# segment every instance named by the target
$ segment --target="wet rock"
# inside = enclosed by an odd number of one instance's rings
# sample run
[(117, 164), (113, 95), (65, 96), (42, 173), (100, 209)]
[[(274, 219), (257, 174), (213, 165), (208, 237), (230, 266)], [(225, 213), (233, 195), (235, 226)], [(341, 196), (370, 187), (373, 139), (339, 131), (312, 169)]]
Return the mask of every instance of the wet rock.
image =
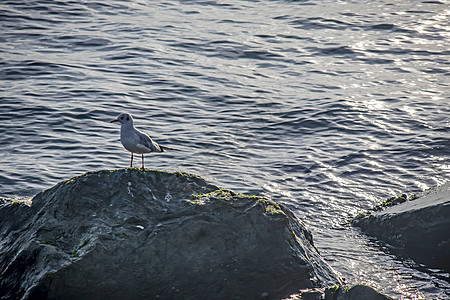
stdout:
[(321, 288), (307, 289), (301, 290), (299, 294), (291, 295), (291, 297), (284, 300), (387, 300), (391, 299), (391, 298), (381, 294), (372, 288), (368, 286), (362, 285), (356, 285), (352, 287), (348, 288), (343, 286), (336, 286), (325, 288)]
[(450, 271), (450, 182), (430, 191), (420, 198), (408, 202), (405, 196), (400, 196), (405, 199), (400, 201), (392, 200), (395, 202), (404, 202), (397, 205), (394, 205), (383, 210), (358, 215), (352, 222), (352, 224), (359, 227), (365, 232), (387, 243), (392, 251), (406, 257), (409, 257), (420, 263), (424, 263), (429, 267)]
[(287, 208), (264, 198), (239, 194), (216, 187), (193, 175), (131, 169), (91, 172), (60, 183), (34, 197), (31, 206), (9, 202), (0, 204), (0, 294), (6, 299), (229, 299), (275, 299), (287, 296), (303, 288), (324, 287), (342, 283), (340, 278), (321, 257), (313, 245), (311, 234)]
[(356, 285), (347, 289), (340, 286), (337, 290), (330, 288), (325, 291), (325, 300), (363, 300), (361, 299), (368, 300), (383, 300), (392, 299), (388, 297), (379, 293), (371, 287), (363, 285)]

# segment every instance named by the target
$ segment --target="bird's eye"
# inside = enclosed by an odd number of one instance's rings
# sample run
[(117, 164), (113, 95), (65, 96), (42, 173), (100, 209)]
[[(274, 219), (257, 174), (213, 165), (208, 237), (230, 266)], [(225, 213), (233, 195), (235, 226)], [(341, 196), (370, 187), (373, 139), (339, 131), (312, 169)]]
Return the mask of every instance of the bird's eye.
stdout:
[(129, 117), (127, 117), (126, 120), (129, 121)]
[(120, 119), (123, 119), (123, 116), (121, 116)]

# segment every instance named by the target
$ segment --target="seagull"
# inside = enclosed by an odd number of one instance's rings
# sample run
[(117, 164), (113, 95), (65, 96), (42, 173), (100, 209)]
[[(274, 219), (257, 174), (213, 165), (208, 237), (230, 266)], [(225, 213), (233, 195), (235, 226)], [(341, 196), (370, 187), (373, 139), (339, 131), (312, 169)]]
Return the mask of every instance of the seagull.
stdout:
[(125, 149), (131, 152), (131, 159), (130, 168), (132, 167), (133, 159), (133, 153), (142, 154), (142, 165), (141, 169), (144, 170), (144, 153), (157, 152), (164, 152), (167, 150), (174, 150), (173, 148), (165, 147), (160, 145), (154, 141), (153, 141), (151, 137), (135, 128), (133, 119), (131, 115), (127, 113), (121, 113), (118, 117), (110, 122), (111, 123), (117, 122), (121, 123), (120, 139), (122, 144)]

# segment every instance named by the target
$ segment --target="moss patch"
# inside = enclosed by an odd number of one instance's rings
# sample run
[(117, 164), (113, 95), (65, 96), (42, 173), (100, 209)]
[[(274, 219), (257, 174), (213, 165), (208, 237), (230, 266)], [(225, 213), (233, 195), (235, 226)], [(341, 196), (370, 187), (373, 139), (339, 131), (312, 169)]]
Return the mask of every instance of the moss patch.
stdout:
[(123, 238), (128, 238), (129, 236), (129, 234), (127, 232), (123, 231), (114, 233), (115, 235), (115, 236)]
[(9, 198), (0, 197), (0, 201), (2, 202), (6, 202), (8, 204), (13, 204), (11, 205), (20, 204), (24, 204), (28, 206), (31, 206), (32, 202), (32, 198), (23, 198), (19, 197)]
[(191, 199), (196, 199), (203, 198), (207, 197), (208, 198), (224, 200), (232, 200), (229, 198), (235, 197), (252, 198), (256, 200), (263, 199), (265, 199), (264, 198), (252, 195), (246, 195), (241, 193), (237, 193), (233, 191), (220, 188), (220, 189), (212, 191), (212, 192), (205, 194), (193, 194), (191, 195)]
[(79, 251), (89, 243), (91, 239), (91, 237), (87, 238), (86, 238), (81, 245), (70, 254), (71, 259), (72, 258), (79, 257)]
[(44, 245), (48, 245), (56, 247), (56, 244), (54, 242), (50, 241), (43, 241), (39, 244)]
[[(221, 189), (223, 188), (216, 190), (206, 194), (193, 194), (191, 195), (191, 199), (195, 199), (198, 201), (197, 202), (202, 198), (207, 198), (219, 200), (230, 200), (230, 196), (231, 197), (238, 195), (234, 192), (229, 190)], [(195, 200), (193, 203), (196, 202)]]
[(408, 197), (406, 194), (402, 194), (401, 196), (397, 196), (391, 197), (387, 199), (379, 204), (364, 212), (359, 213), (348, 222), (351, 223), (355, 221), (366, 219), (370, 221), (371, 217), (373, 217), (372, 213), (375, 212), (380, 211), (392, 206), (408, 201), (412, 201), (419, 198), (414, 194)]
[(268, 214), (273, 215), (282, 213), (282, 211), (281, 210), (276, 208), (276, 207), (272, 205), (269, 205), (265, 207), (265, 211), (267, 215)]
[(333, 295), (337, 293), (340, 287), (338, 285), (334, 285), (334, 286), (329, 288), (329, 289), (332, 294)]
[(222, 200), (226, 201), (237, 200), (240, 198), (252, 199), (263, 207), (264, 213), (269, 215), (284, 214), (284, 213), (280, 205), (274, 201), (263, 197), (252, 195), (246, 195), (241, 193), (237, 193), (233, 191), (221, 188), (206, 194), (192, 194), (191, 197), (192, 201), (190, 202), (193, 204), (201, 205), (206, 203), (208, 199), (211, 200)]
[(411, 201), (417, 199), (418, 197), (414, 194), (409, 197), (405, 194), (400, 195), (402, 196), (395, 197), (391, 197), (387, 199), (378, 205), (377, 205), (371, 210), (378, 211), (379, 211), (384, 209), (407, 201), (407, 200)]

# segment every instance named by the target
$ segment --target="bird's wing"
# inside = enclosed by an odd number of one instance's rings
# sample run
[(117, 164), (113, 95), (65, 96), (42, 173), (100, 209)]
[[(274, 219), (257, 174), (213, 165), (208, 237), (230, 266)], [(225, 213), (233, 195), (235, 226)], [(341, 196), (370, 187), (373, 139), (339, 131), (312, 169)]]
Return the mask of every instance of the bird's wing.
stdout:
[(151, 138), (151, 137), (144, 133), (140, 131), (138, 131), (139, 139), (139, 144), (140, 144), (147, 148), (152, 152), (162, 152), (165, 150), (162, 150), (160, 146), (154, 141)]

